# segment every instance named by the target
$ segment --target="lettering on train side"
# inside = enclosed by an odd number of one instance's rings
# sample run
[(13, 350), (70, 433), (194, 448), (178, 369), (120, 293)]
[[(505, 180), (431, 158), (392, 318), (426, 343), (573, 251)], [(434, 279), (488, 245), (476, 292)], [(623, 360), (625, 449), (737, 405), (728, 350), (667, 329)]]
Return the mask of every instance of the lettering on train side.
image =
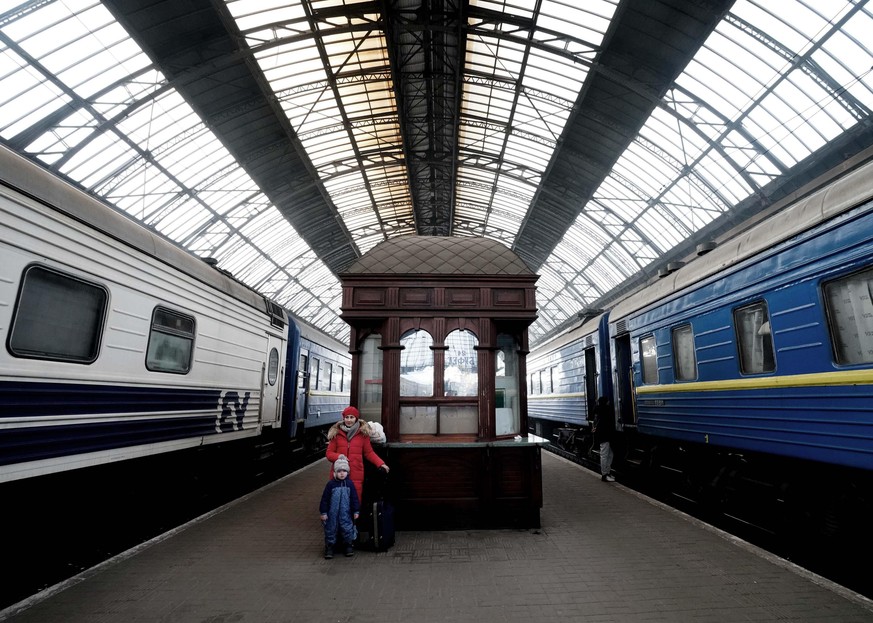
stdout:
[(250, 396), (250, 392), (245, 392), (243, 400), (241, 402), (237, 391), (226, 391), (219, 398), (219, 414), (215, 424), (216, 432), (242, 430), (243, 426), (243, 420)]

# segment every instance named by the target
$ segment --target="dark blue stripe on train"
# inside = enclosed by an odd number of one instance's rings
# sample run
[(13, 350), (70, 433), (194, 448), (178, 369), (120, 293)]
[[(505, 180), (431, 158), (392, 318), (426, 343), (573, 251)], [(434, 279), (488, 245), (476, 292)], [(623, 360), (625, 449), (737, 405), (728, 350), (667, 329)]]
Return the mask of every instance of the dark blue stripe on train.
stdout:
[(0, 465), (4, 465), (79, 454), (176, 440), (215, 434), (216, 417), (155, 419), (107, 422), (7, 430), (0, 430)]
[[(0, 429), (0, 465), (4, 465), (211, 435), (240, 429), (249, 403), (249, 394), (240, 397), (236, 391), (223, 392), (213, 389), (156, 388), (89, 385), (77, 383), (36, 383), (0, 382), (0, 418), (38, 417), (42, 419), (16, 428)], [(50, 425), (52, 417), (83, 416), (117, 414), (122, 418), (108, 422)], [(158, 415), (167, 412), (187, 412), (199, 414), (186, 417)]]
[(139, 413), (217, 409), (221, 391), (212, 389), (156, 388), (152, 387), (105, 385), (94, 385), (78, 383), (38, 383), (0, 382), (0, 417), (32, 417), (120, 413)]

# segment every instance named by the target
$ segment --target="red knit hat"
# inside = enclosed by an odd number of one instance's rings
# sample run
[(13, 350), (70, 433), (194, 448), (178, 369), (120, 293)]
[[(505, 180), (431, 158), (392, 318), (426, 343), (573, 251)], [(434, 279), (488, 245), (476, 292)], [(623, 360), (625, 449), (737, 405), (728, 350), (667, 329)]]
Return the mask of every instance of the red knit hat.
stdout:
[(342, 412), (343, 416), (349, 415), (353, 415), (356, 419), (360, 419), (360, 414), (357, 408), (353, 407), (354, 406), (350, 406), (345, 408)]

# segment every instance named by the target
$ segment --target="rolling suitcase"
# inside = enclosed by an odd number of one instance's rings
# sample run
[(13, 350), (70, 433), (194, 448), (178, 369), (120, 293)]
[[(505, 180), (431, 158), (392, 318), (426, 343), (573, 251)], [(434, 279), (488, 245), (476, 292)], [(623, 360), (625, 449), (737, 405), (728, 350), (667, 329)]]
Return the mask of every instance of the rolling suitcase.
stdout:
[(365, 485), (360, 517), (358, 523), (358, 548), (373, 551), (385, 551), (394, 545), (395, 539), (394, 516), (394, 508), (390, 501), (386, 500), (388, 489), (388, 476), (370, 464), (365, 463)]
[(384, 500), (378, 500), (369, 505), (361, 515), (361, 519), (358, 531), (359, 537), (358, 548), (373, 551), (386, 551), (393, 546), (395, 541), (394, 518), (394, 512), (392, 504)]

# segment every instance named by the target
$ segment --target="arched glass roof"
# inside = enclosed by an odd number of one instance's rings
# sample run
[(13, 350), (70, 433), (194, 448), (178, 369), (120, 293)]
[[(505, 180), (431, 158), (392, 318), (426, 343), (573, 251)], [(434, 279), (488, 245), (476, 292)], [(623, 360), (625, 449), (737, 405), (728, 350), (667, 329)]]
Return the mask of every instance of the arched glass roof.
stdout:
[(337, 275), (359, 256), (388, 238), (405, 235), (486, 236), (514, 249), (537, 272), (540, 318), (530, 331), (533, 343), (587, 307), (595, 306), (657, 272), (659, 264), (757, 200), (767, 202), (774, 186), (825, 160), (823, 150), (851, 135), (856, 151), (869, 146), (873, 92), (872, 15), (866, 1), (808, 0), (713, 2), (709, 10), (689, 1), (638, 3), (559, 0), (392, 0), (247, 0), (126, 3), (120, 0), (35, 0), (6, 4), (0, 16), (0, 141), (80, 185), (199, 256), (216, 258), (222, 268), (328, 333), (347, 341), (348, 329), (338, 315), (342, 295)]

